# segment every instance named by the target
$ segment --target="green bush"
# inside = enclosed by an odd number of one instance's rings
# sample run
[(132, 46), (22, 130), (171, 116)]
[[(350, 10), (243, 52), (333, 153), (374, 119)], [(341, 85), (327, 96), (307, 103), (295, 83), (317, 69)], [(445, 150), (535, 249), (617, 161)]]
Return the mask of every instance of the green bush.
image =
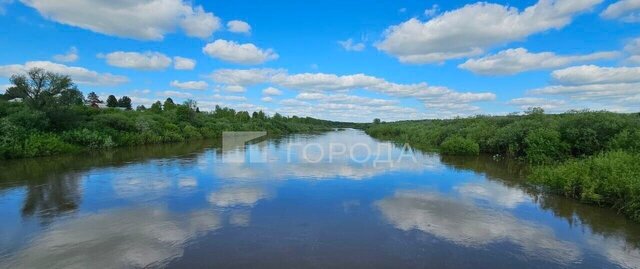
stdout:
[(584, 202), (613, 207), (636, 221), (640, 221), (640, 155), (622, 151), (613, 151), (600, 154), (583, 159), (570, 160), (560, 165), (535, 167), (529, 179), (533, 182), (546, 186), (552, 191)]
[(531, 131), (526, 137), (524, 142), (525, 146), (526, 159), (531, 163), (538, 164), (551, 163), (555, 161), (564, 159), (566, 155), (568, 147), (567, 145), (561, 141), (560, 133), (554, 130), (545, 128), (542, 128)]
[(54, 134), (41, 134), (37, 133), (35, 134), (31, 134), (24, 142), (21, 153), (18, 155), (21, 157), (27, 157), (44, 156), (57, 154), (71, 152), (77, 149), (72, 145), (65, 142), (58, 136)]
[(453, 136), (444, 140), (440, 146), (440, 149), (442, 153), (450, 155), (479, 155), (480, 149), (478, 143), (470, 139), (465, 138), (458, 136)]
[(71, 144), (80, 145), (90, 149), (109, 148), (116, 146), (111, 136), (99, 132), (86, 129), (75, 129), (77, 130), (67, 131), (62, 134), (62, 139), (66, 142)]

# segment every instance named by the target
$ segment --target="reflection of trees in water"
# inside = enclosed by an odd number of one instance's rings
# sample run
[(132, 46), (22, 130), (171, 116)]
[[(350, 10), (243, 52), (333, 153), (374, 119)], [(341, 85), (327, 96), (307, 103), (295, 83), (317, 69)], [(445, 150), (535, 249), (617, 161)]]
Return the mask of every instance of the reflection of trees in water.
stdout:
[(528, 195), (543, 209), (552, 212), (554, 216), (565, 219), (571, 227), (582, 225), (586, 226), (594, 233), (605, 237), (616, 236), (623, 238), (628, 245), (634, 248), (640, 248), (640, 226), (612, 210), (584, 204), (566, 198), (551, 194), (546, 194), (525, 182), (530, 168), (523, 162), (507, 158), (495, 160), (489, 155), (480, 156), (441, 156), (441, 162), (456, 169), (472, 171), (485, 174), (487, 179), (514, 188), (518, 188)]
[(183, 162), (197, 162), (195, 156), (210, 148), (219, 146), (219, 141), (211, 141), (203, 140), (187, 143), (142, 146), (130, 148), (121, 148), (109, 151), (91, 152), (30, 159), (7, 160), (0, 163), (0, 193), (11, 188), (25, 188), (26, 192), (22, 212), (24, 217), (36, 216), (44, 222), (48, 222), (53, 218), (62, 214), (72, 212), (77, 209), (82, 199), (81, 190), (81, 180), (84, 171), (101, 167), (120, 167), (129, 165), (133, 162), (141, 162), (170, 157)]
[(22, 210), (23, 216), (38, 216), (42, 221), (46, 222), (59, 215), (76, 210), (81, 199), (80, 188), (80, 177), (76, 174), (70, 174), (59, 177), (54, 177), (47, 179), (45, 183), (32, 184), (28, 184), (24, 204)]

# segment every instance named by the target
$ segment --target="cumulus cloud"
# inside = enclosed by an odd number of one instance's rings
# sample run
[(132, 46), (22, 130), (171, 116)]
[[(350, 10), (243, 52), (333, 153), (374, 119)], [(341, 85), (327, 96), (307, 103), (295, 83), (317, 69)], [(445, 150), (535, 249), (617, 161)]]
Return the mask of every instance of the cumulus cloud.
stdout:
[(185, 90), (205, 90), (209, 86), (207, 82), (203, 81), (188, 81), (182, 82), (175, 80), (169, 84), (173, 87)]
[(32, 68), (42, 68), (48, 71), (65, 75), (69, 75), (75, 83), (80, 84), (98, 86), (112, 86), (122, 84), (128, 82), (128, 78), (124, 76), (115, 75), (108, 73), (100, 73), (81, 67), (77, 67), (60, 64), (47, 61), (30, 61), (23, 64), (16, 64), (0, 66), (0, 77), (9, 77), (15, 74), (25, 73)]
[(179, 70), (192, 70), (195, 68), (196, 64), (196, 60), (177, 56), (173, 58), (174, 64), (174, 69)]
[(303, 92), (316, 92), (320, 91), (341, 92), (359, 89), (363, 89), (399, 98), (414, 98), (424, 103), (426, 107), (443, 112), (447, 111), (460, 113), (478, 110), (470, 103), (495, 100), (495, 94), (488, 92), (475, 93), (471, 92), (459, 92), (442, 86), (431, 86), (425, 83), (407, 84), (400, 84), (389, 82), (381, 78), (370, 76), (364, 74), (342, 75), (319, 73), (288, 74), (285, 70), (261, 69), (247, 69), (243, 70), (223, 69), (214, 72), (211, 76), (216, 82), (232, 85), (239, 85), (246, 86), (266, 83)]
[(523, 39), (530, 35), (553, 29), (559, 29), (570, 23), (574, 15), (586, 11), (598, 4), (603, 0), (586, 0), (577, 2), (569, 0), (541, 0), (534, 5), (520, 11), (516, 8), (484, 2), (470, 4), (458, 9), (444, 13), (425, 22), (413, 18), (401, 24), (389, 27), (385, 32), (383, 40), (376, 45), (378, 49), (396, 57), (402, 62), (415, 64), (440, 62), (451, 59), (474, 56), (481, 54), (489, 47)]
[(470, 59), (457, 67), (468, 70), (478, 74), (487, 75), (509, 75), (532, 70), (547, 69), (562, 67), (575, 63), (601, 60), (608, 59), (612, 59), (618, 57), (620, 53), (614, 52), (598, 52), (590, 54), (582, 55), (561, 56), (551, 52), (530, 53), (526, 48), (517, 48), (504, 50), (492, 55), (488, 55), (477, 59)]
[(620, 0), (610, 5), (600, 14), (602, 18), (609, 19), (618, 19), (624, 22), (634, 23), (635, 22), (640, 22), (640, 0)]
[(128, 68), (140, 70), (160, 70), (165, 69), (172, 64), (172, 59), (161, 53), (148, 51), (143, 53), (133, 52), (116, 51), (105, 55), (99, 55), (99, 57), (106, 59), (107, 63), (112, 66), (124, 68)]
[(628, 55), (628, 57), (625, 62), (636, 65), (640, 65), (640, 38), (635, 38), (627, 43), (624, 48), (624, 50)]
[(208, 38), (212, 33), (220, 28), (220, 19), (212, 13), (204, 11), (201, 6), (194, 7), (188, 2), (180, 0), (149, 0), (145, 1), (129, 0), (119, 0), (116, 5), (111, 1), (98, 1), (86, 0), (64, 1), (34, 0), (21, 0), (22, 3), (35, 9), (45, 18), (64, 24), (81, 28), (104, 34), (141, 40), (162, 40), (166, 34), (174, 32), (177, 27), (182, 28), (188, 36), (203, 38)]
[(246, 22), (239, 20), (232, 20), (227, 23), (227, 27), (230, 32), (237, 33), (245, 33), (247, 34), (251, 32), (251, 26)]
[(280, 56), (271, 49), (264, 50), (255, 46), (254, 44), (250, 43), (240, 44), (233, 41), (219, 39), (208, 44), (203, 48), (203, 52), (211, 57), (233, 63), (247, 65), (253, 65), (265, 63), (265, 62), (277, 59)]
[(363, 51), (365, 48), (366, 47), (364, 43), (360, 42), (361, 43), (355, 43), (352, 38), (342, 41), (338, 41), (338, 44), (342, 46), (346, 51)]
[(268, 87), (268, 88), (263, 89), (262, 94), (268, 96), (277, 96), (282, 95), (282, 91), (276, 88), (272, 87)]
[(507, 102), (507, 104), (518, 107), (521, 110), (526, 110), (532, 107), (541, 107), (547, 111), (556, 112), (561, 112), (566, 105), (566, 101), (562, 100), (554, 99), (549, 99), (533, 97), (525, 97), (521, 98), (514, 98)]
[(74, 62), (78, 60), (79, 56), (78, 55), (78, 51), (76, 47), (71, 47), (67, 52), (66, 54), (62, 54), (54, 55), (53, 58), (55, 61), (60, 62), (66, 63), (70, 62)]
[(557, 95), (569, 97), (576, 105), (578, 101), (590, 103), (588, 107), (623, 112), (640, 109), (639, 103), (640, 97), (640, 67), (603, 67), (592, 65), (582, 65), (563, 69), (552, 72), (553, 85), (535, 89), (528, 91), (532, 94), (543, 95)]
[(264, 96), (266, 97), (262, 97), (261, 100), (263, 102), (272, 102), (273, 100), (273, 98), (269, 96)]
[(592, 65), (585, 65), (581, 66), (576, 66), (554, 71), (552, 74), (553, 79), (558, 83), (564, 85), (577, 85), (600, 84), (631, 83), (640, 82), (640, 67), (603, 67)]

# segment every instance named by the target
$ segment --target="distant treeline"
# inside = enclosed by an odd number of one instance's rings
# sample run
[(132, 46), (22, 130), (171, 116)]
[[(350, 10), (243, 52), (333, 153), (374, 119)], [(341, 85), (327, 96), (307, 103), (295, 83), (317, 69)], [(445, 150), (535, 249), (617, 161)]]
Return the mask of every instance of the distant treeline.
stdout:
[(176, 105), (170, 97), (163, 102), (158, 101), (149, 107), (138, 106), (136, 110), (132, 110), (131, 99), (125, 96), (118, 99), (114, 96), (109, 96), (104, 104), (95, 93), (91, 93), (85, 98), (68, 76), (53, 73), (40, 69), (32, 69), (25, 75), (15, 75), (10, 79), (13, 84), (4, 95), (0, 95), (0, 158), (20, 158), (51, 155), (69, 152), (135, 145), (174, 142), (196, 139), (219, 137), (223, 131), (252, 131), (263, 130), (274, 135), (298, 132), (306, 132), (328, 130), (333, 126), (331, 122), (305, 117), (286, 117), (276, 114), (269, 116), (261, 111), (251, 113), (217, 106), (210, 112), (201, 112), (196, 101), (190, 100)]
[(505, 157), (516, 158), (533, 165), (533, 171), (529, 178), (533, 182), (545, 186), (552, 191), (584, 202), (613, 207), (635, 220), (640, 221), (640, 113), (625, 114), (602, 111), (571, 111), (560, 114), (545, 114), (541, 108), (532, 108), (522, 115), (516, 114), (505, 116), (479, 116), (446, 120), (431, 120), (388, 123), (375, 122), (366, 129), (367, 133), (376, 138), (410, 143), (413, 147), (430, 150), (439, 150), (442, 154), (457, 155), (477, 155), (481, 153), (495, 154), (497, 158)]

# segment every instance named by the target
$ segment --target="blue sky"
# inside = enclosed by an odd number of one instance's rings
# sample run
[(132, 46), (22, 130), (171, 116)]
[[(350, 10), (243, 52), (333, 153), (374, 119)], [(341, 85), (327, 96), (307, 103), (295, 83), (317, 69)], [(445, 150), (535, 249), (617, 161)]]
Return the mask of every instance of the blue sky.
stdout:
[(136, 106), (171, 97), (179, 101), (189, 98), (196, 99), (203, 110), (211, 109), (217, 104), (243, 110), (263, 110), (270, 113), (356, 121), (440, 118), (481, 114), (506, 114), (539, 105), (551, 113), (586, 108), (630, 112), (640, 110), (640, 0), (562, 0), (477, 2), (473, 1), (261, 1), (255, 0), (219, 1), (145, 0), (94, 1), (0, 0), (0, 86), (7, 87), (10, 75), (36, 66), (71, 75), (85, 94), (94, 91), (105, 99), (110, 94), (131, 96)]

